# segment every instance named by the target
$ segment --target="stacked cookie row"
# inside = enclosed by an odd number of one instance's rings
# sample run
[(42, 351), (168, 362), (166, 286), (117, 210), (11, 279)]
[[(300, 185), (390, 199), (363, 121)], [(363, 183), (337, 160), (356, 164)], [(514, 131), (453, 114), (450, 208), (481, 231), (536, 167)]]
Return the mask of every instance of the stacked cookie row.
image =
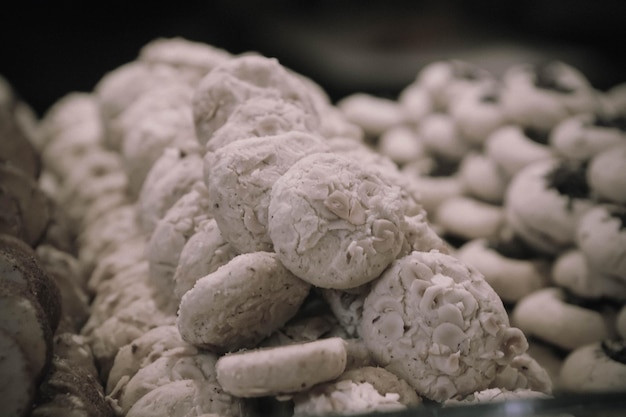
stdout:
[[(561, 61), (540, 65), (513, 65), (498, 77), (468, 62), (450, 60), (433, 63), (423, 68), (395, 100), (358, 94), (347, 97), (337, 104), (348, 119), (362, 126), (369, 134), (370, 141), (379, 151), (393, 159), (405, 174), (417, 180), (429, 218), (439, 233), (455, 246), (454, 256), (477, 267), (511, 310), (513, 323), (531, 337), (531, 351), (546, 359), (542, 363), (550, 370), (557, 386), (567, 390), (584, 389), (610, 390), (623, 388), (624, 365), (619, 352), (623, 350), (626, 278), (624, 259), (625, 168), (626, 108), (623, 85), (604, 92), (595, 90), (582, 73)], [(600, 352), (599, 356), (612, 371), (591, 383), (591, 350)], [(582, 365), (577, 354), (561, 369), (563, 357), (585, 345), (588, 357)]]
[(3, 415), (64, 416), (68, 414), (86, 416), (113, 416), (112, 410), (106, 403), (89, 344), (78, 333), (89, 316), (89, 296), (73, 243), (73, 236), (61, 207), (51, 198), (45, 185), (49, 174), (42, 157), (42, 142), (38, 132), (38, 121), (27, 105), (16, 96), (8, 82), (0, 79), (0, 145), (2, 157), (0, 168), (0, 184), (2, 204), (0, 227), (1, 313), (1, 338), (2, 350), (0, 364), (4, 381), (0, 390)]

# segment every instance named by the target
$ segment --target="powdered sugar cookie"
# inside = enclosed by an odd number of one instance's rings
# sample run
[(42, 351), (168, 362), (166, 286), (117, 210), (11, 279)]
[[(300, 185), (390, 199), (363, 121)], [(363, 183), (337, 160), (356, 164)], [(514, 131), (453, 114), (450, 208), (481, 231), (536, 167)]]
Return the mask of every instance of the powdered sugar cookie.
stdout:
[(554, 157), (554, 150), (548, 144), (548, 135), (544, 134), (539, 131), (514, 125), (506, 125), (497, 129), (486, 139), (484, 151), (487, 156), (496, 163), (501, 170), (510, 178), (526, 166), (532, 163)]
[(394, 262), (373, 285), (370, 293), (365, 300), (361, 325), (361, 335), (377, 363), (407, 381), (421, 396), (438, 401), (443, 401), (458, 395), (463, 396), (487, 387), (495, 378), (499, 368), (508, 364), (516, 356), (523, 353), (529, 346), (521, 330), (509, 326), (508, 317), (501, 300), (478, 271), (445, 254), (415, 252)]
[(415, 126), (417, 126), (426, 115), (434, 111), (434, 104), (430, 94), (425, 87), (422, 86), (415, 80), (402, 89), (399, 94), (397, 99), (399, 104), (403, 109), (406, 116), (406, 122)]
[(564, 289), (553, 287), (538, 290), (522, 298), (514, 307), (511, 317), (512, 323), (520, 328), (526, 335), (534, 337), (566, 350), (572, 350), (590, 343), (610, 338), (614, 333), (613, 326), (608, 318), (609, 314), (568, 303)]
[(371, 366), (364, 367), (347, 370), (337, 378), (337, 381), (351, 381), (357, 383), (370, 383), (381, 395), (385, 395), (389, 393), (398, 394), (398, 401), (408, 407), (416, 407), (422, 403), (421, 398), (417, 395), (415, 391), (407, 382), (384, 368)]
[(556, 159), (551, 159), (536, 162), (526, 167), (513, 178), (507, 190), (504, 206), (507, 223), (524, 240), (535, 249), (550, 254), (555, 254), (562, 250), (573, 246), (577, 224), (582, 215), (594, 206), (590, 196), (590, 191), (586, 181), (585, 166)]
[(204, 381), (186, 379), (171, 382), (155, 389), (146, 394), (134, 404), (128, 412), (127, 417), (174, 417), (205, 416), (234, 417), (241, 416), (246, 407), (242, 400), (225, 394), (218, 384)]
[(626, 182), (624, 174), (626, 171), (626, 143), (606, 149), (597, 154), (590, 160), (587, 172), (587, 179), (593, 195), (597, 198), (601, 200), (623, 205), (626, 205)]
[(205, 145), (205, 150), (211, 152), (234, 141), (256, 137), (273, 136), (295, 131), (315, 133), (320, 132), (320, 120), (315, 113), (307, 112), (304, 108), (282, 98), (278, 97), (253, 96), (236, 107), (224, 125), (217, 129)]
[(571, 115), (593, 111), (596, 105), (596, 93), (584, 75), (572, 66), (560, 61), (553, 61), (540, 65), (522, 64), (510, 66), (503, 75), (502, 80), (503, 84), (501, 97), (503, 106), (508, 117), (514, 122), (526, 127), (532, 127), (542, 131), (547, 131), (557, 123)]
[(309, 292), (310, 286), (296, 277), (281, 265), (276, 255), (269, 252), (254, 252), (240, 255), (210, 274), (198, 280), (192, 289), (186, 292), (182, 298), (178, 312), (177, 324), (183, 339), (196, 346), (220, 352), (228, 352), (247, 347), (252, 347), (280, 327), (295, 314)]
[(588, 159), (602, 151), (624, 142), (626, 138), (626, 118), (622, 116), (613, 116), (594, 113), (585, 113), (569, 117), (556, 124), (549, 135), (549, 143), (555, 150), (558, 155), (571, 159), (584, 160)]
[(232, 143), (213, 152), (208, 152), (204, 158), (204, 180), (207, 187), (212, 213), (225, 239), (241, 253), (272, 250), (272, 242), (267, 234), (268, 214), (268, 207), (270, 203), (270, 193), (275, 182), (298, 160), (311, 153), (322, 152), (327, 149), (320, 137), (302, 132), (290, 132), (280, 135), (249, 139)]
[(121, 411), (124, 416), (136, 402), (151, 391), (159, 387), (178, 380), (196, 380), (209, 382), (215, 384), (217, 381), (215, 373), (215, 364), (218, 358), (215, 354), (208, 352), (197, 352), (193, 355), (186, 352), (172, 352), (141, 368), (131, 377), (122, 389), (112, 392), (108, 398), (116, 399)]
[(576, 232), (576, 239), (577, 245), (585, 256), (590, 268), (617, 280), (626, 286), (626, 206), (598, 205), (587, 212), (580, 218)]
[(237, 255), (239, 254), (223, 237), (215, 220), (212, 219), (202, 223), (198, 226), (196, 231), (188, 240), (181, 251), (179, 260), (173, 277), (174, 283), (174, 296), (179, 302), (183, 295), (194, 286), (197, 280), (215, 271), (221, 266), (226, 264)]
[(460, 406), (472, 404), (511, 401), (527, 399), (541, 399), (550, 398), (550, 396), (542, 392), (522, 388), (511, 390), (499, 388), (488, 388), (471, 394), (462, 398), (449, 400), (444, 403), (446, 407)]
[(283, 99), (302, 107), (308, 113), (315, 114), (315, 106), (309, 90), (298, 77), (293, 75), (274, 58), (269, 58), (254, 54), (245, 54), (231, 59), (217, 66), (204, 77), (197, 86), (192, 102), (193, 116), (198, 140), (203, 146), (210, 140), (214, 132), (224, 124), (239, 104), (253, 97), (270, 97)]
[(560, 377), (563, 389), (573, 392), (609, 392), (624, 391), (626, 387), (626, 342), (616, 340), (605, 340), (579, 347), (566, 357), (561, 368)]
[(436, 250), (442, 253), (451, 253), (453, 249), (449, 244), (440, 237), (440, 231), (434, 229), (433, 225), (428, 221), (426, 212), (425, 210), (417, 214), (409, 216), (405, 216), (406, 224), (404, 231), (405, 239), (404, 246), (398, 257), (402, 257), (414, 251), (424, 252), (428, 252), (432, 250)]
[(178, 199), (191, 190), (196, 182), (202, 181), (203, 167), (203, 160), (200, 154), (194, 153), (188, 154), (178, 148), (167, 148), (150, 169), (142, 186), (138, 198), (138, 215), (143, 231), (148, 234), (152, 233), (158, 221), (165, 215), (167, 211)]
[(163, 325), (149, 330), (128, 344), (121, 347), (116, 355), (106, 383), (106, 394), (111, 393), (120, 382), (124, 383), (137, 373), (138, 370), (151, 363), (169, 352), (179, 352), (183, 351), (191, 354), (197, 352), (196, 348), (183, 341), (175, 325)]
[[(196, 183), (193, 189), (183, 196), (168, 210), (166, 214), (158, 223), (148, 242), (146, 255), (150, 268), (150, 280), (155, 287), (164, 294), (172, 294), (174, 287), (173, 277), (182, 251), (187, 241), (201, 224), (213, 218), (209, 213), (210, 204), (206, 187), (201, 183)], [(177, 307), (172, 304), (173, 309)]]
[(344, 340), (336, 337), (311, 342), (271, 348), (267, 348), (240, 352), (219, 357), (216, 367), (218, 381), (226, 392), (239, 397), (257, 397), (288, 394), (304, 391), (316, 384), (332, 380), (339, 376), (344, 371), (347, 361), (347, 354)]
[(356, 287), (374, 279), (386, 268), (402, 249), (405, 205), (401, 200), (400, 190), (385, 183), (376, 172), (365, 168), (355, 160), (329, 153), (319, 153), (305, 157), (292, 166), (274, 183), (270, 197), (268, 231), (278, 257), (283, 264), (297, 276), (317, 286), (341, 289)]
[[(196, 139), (191, 111), (191, 93), (185, 89), (187, 100), (184, 105), (177, 106), (171, 105), (171, 107), (152, 111), (135, 121), (127, 130), (121, 144), (121, 152), (124, 168), (129, 180), (130, 195), (137, 196), (146, 177), (152, 166), (158, 159), (166, 148), (171, 147), (177, 148), (187, 154), (199, 153), (200, 147)], [(157, 96), (176, 94), (170, 93), (164, 88), (152, 90), (145, 93), (137, 104), (138, 107), (144, 101), (157, 102), (161, 99)], [(177, 85), (170, 88), (179, 89)]]

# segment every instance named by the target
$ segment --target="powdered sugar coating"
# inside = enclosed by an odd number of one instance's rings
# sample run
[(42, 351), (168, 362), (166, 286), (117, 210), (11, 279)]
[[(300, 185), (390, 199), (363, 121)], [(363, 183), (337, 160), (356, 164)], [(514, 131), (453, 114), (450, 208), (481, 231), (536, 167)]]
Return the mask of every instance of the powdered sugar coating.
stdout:
[(183, 339), (196, 346), (220, 352), (227, 352), (254, 346), (293, 317), (309, 292), (310, 286), (296, 277), (281, 265), (274, 253), (266, 252), (254, 252), (240, 255), (210, 274), (198, 280), (192, 289), (186, 292), (182, 298), (178, 312), (177, 324)]
[(377, 363), (404, 379), (416, 389), (418, 394), (437, 401), (443, 401), (458, 395), (466, 395), (489, 386), (495, 377), (498, 369), (526, 350), (528, 346), (526, 339), (520, 330), (509, 326), (508, 316), (500, 299), (478, 271), (445, 254), (415, 252), (394, 262), (388, 270), (374, 284), (364, 304), (361, 335)]
[(319, 287), (343, 289), (356, 287), (374, 279), (393, 261), (402, 248), (404, 237), (405, 207), (399, 187), (389, 186), (377, 173), (364, 167), (356, 160), (329, 153), (319, 153), (305, 157), (295, 164), (276, 181), (271, 193), (268, 228), (270, 237), (278, 257), (285, 266), (302, 279)]

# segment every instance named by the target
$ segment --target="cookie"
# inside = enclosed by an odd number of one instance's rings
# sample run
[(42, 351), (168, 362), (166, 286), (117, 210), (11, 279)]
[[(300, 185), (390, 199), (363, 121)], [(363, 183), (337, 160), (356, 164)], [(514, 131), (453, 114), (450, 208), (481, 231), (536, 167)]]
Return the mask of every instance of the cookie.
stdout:
[(481, 152), (469, 152), (459, 164), (458, 172), (458, 176), (465, 193), (470, 196), (487, 203), (496, 204), (502, 204), (508, 183), (508, 176), (498, 163), (485, 153)]
[(312, 284), (320, 287), (342, 289), (357, 287), (376, 278), (395, 258), (402, 248), (405, 204), (401, 201), (400, 188), (388, 185), (377, 173), (360, 165), (356, 160), (329, 153), (319, 153), (305, 157), (292, 166), (274, 183), (270, 198), (268, 231), (278, 258), (295, 275)]
[(345, 368), (347, 361), (345, 342), (340, 338), (329, 338), (312, 342), (278, 347), (246, 351), (226, 355), (219, 358), (216, 365), (217, 377), (218, 381), (226, 392), (239, 397), (257, 397), (283, 395), (303, 391), (319, 383), (332, 380), (339, 376)]
[(495, 379), (498, 369), (526, 350), (528, 344), (522, 331), (509, 325), (509, 320), (501, 300), (476, 269), (466, 265), (451, 256), (434, 252), (426, 253), (415, 252), (394, 262), (372, 286), (370, 293), (365, 300), (361, 325), (361, 335), (377, 364), (406, 380), (421, 396), (440, 402), (459, 395), (463, 396), (487, 387)]
[(173, 276), (174, 284), (174, 292), (173, 296), (179, 303), (183, 295), (194, 286), (197, 280), (215, 271), (221, 266), (226, 264), (232, 259), (239, 254), (223, 237), (217, 224), (214, 218), (200, 224), (195, 232), (188, 240), (185, 244), (180, 254), (180, 257)]
[(348, 121), (362, 128), (366, 136), (373, 138), (377, 137), (390, 128), (402, 124), (405, 119), (405, 115), (401, 106), (395, 101), (365, 93), (354, 93), (342, 98), (336, 102), (336, 106)]
[(143, 231), (148, 234), (152, 233), (158, 222), (178, 199), (191, 190), (196, 182), (202, 181), (203, 163), (201, 155), (194, 153), (188, 153), (176, 148), (166, 148), (150, 169), (142, 186), (137, 199), (138, 205), (138, 215)]
[(441, 233), (445, 236), (446, 234), (466, 240), (495, 237), (505, 223), (505, 214), (502, 206), (484, 202), (477, 199), (465, 196), (456, 196), (448, 199), (442, 202), (434, 215), (433, 222), (441, 227)]
[(196, 346), (218, 352), (231, 352), (239, 349), (253, 347), (292, 318), (309, 293), (310, 285), (299, 279), (282, 266), (276, 254), (268, 252), (254, 252), (237, 256), (214, 272), (199, 279), (191, 290), (183, 295), (178, 311), (177, 325), (184, 340)]

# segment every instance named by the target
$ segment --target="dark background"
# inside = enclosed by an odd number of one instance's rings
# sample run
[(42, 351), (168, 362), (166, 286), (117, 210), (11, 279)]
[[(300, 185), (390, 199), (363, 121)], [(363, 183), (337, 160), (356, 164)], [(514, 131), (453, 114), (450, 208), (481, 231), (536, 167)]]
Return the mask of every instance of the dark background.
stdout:
[(25, 1), (0, 7), (0, 72), (40, 115), (63, 95), (73, 91), (90, 91), (105, 73), (135, 58), (140, 48), (154, 38), (179, 36), (208, 43), (235, 53), (255, 50), (267, 56), (275, 56), (285, 65), (312, 78), (323, 86), (335, 100), (358, 90), (392, 98), (413, 79), (422, 66), (437, 59), (456, 58), (469, 60), (498, 73), (514, 63), (560, 59), (580, 69), (597, 89), (606, 89), (626, 80), (626, 0), (569, 1), (565, 0), (473, 0), (385, 0), (377, 1), (355, 0), (269, 0), (265, 1), (239, 0), (171, 1), (167, 4), (158, 3), (47, 1)]

